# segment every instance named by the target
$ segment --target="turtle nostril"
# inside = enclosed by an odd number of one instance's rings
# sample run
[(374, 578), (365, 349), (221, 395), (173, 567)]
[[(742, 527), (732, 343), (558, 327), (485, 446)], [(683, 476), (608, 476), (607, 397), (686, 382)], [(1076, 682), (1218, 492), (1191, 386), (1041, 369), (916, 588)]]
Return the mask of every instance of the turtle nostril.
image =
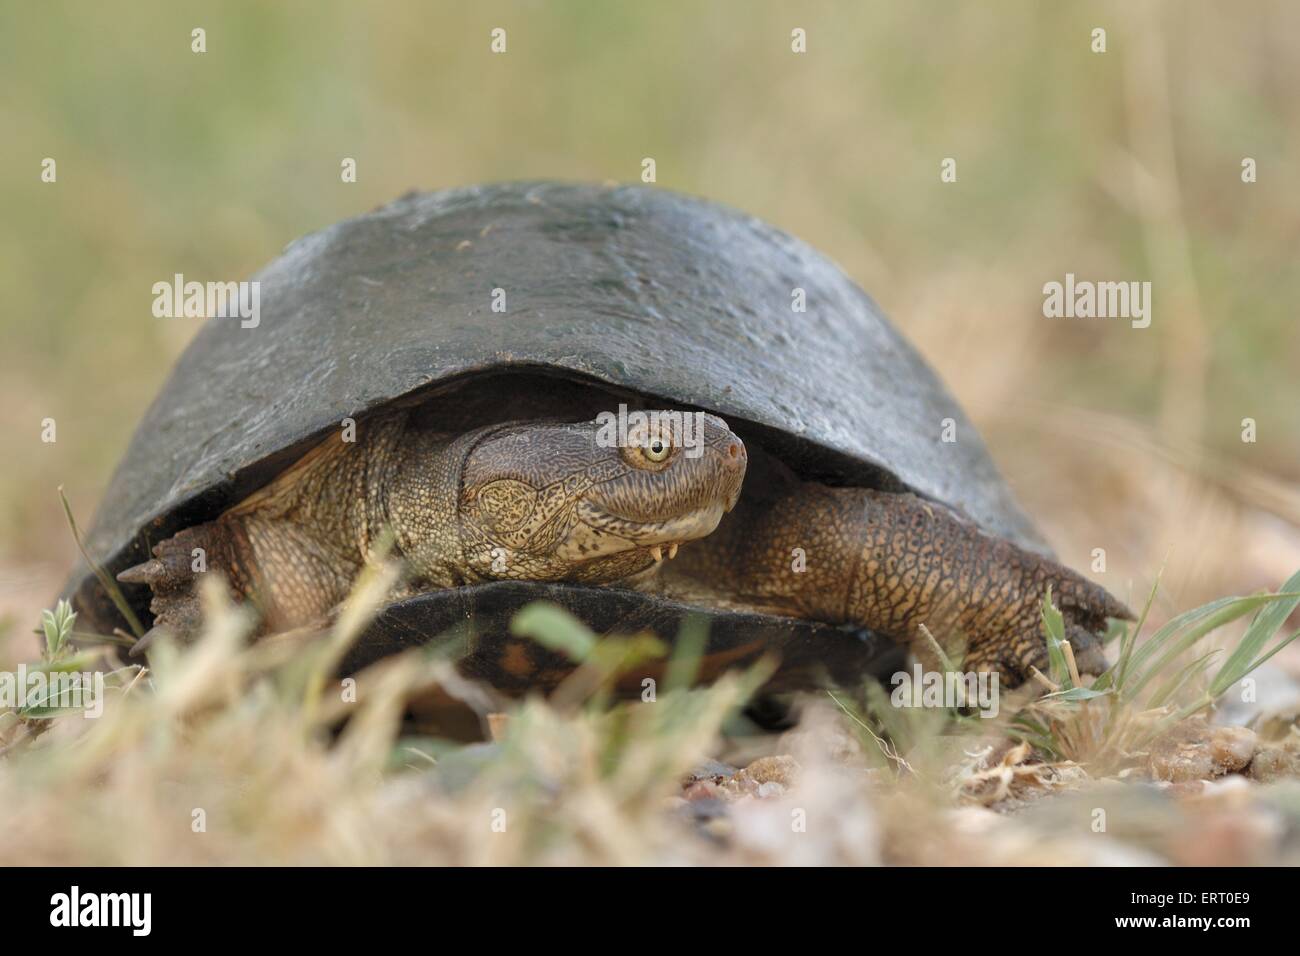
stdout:
[(723, 467), (729, 472), (737, 472), (743, 469), (746, 463), (746, 453), (744, 447), (737, 441), (730, 441), (727, 446), (722, 462)]

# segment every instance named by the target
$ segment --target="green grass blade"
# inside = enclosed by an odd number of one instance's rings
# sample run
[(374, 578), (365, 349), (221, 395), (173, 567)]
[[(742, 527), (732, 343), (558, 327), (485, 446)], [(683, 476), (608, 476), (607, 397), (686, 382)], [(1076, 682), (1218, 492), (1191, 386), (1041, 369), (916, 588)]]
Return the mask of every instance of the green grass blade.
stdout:
[(1064, 627), (1063, 616), (1060, 611), (1052, 602), (1051, 586), (1049, 584), (1041, 606), (1042, 625), (1047, 645), (1050, 676), (1053, 683), (1059, 686), (1070, 686), (1071, 682), (1067, 663), (1062, 645), (1064, 641)]
[(1252, 666), (1251, 670), (1257, 668), (1278, 652), (1300, 637), (1300, 631), (1297, 631), (1280, 641), (1272, 648), (1258, 659)]
[[(1141, 655), (1136, 661), (1123, 690), (1128, 699), (1135, 699), (1148, 683), (1205, 636), (1223, 626), (1257, 609), (1271, 599), (1271, 594), (1240, 598), (1227, 598), (1202, 606), (1176, 618), (1159, 631), (1143, 646)], [(1223, 601), (1223, 606), (1200, 618), (1200, 612)], [(1163, 651), (1149, 666), (1145, 666), (1148, 659), (1158, 651)], [(1178, 628), (1171, 626), (1190, 615)]]
[(1261, 609), (1248, 627), (1245, 635), (1211, 682), (1210, 693), (1216, 698), (1258, 665), (1256, 659), (1267, 643), (1282, 626), (1300, 602), (1300, 571), (1296, 571), (1279, 590), (1278, 594), (1266, 596), (1274, 600)]
[(549, 649), (562, 653), (578, 664), (586, 661), (594, 651), (598, 642), (597, 636), (578, 619), (558, 606), (544, 602), (534, 602), (521, 609), (511, 620), (510, 629), (513, 634), (534, 639)]
[(709, 627), (707, 617), (692, 615), (683, 622), (665, 673), (665, 686), (668, 691), (688, 688), (695, 683), (707, 643)]
[(1052, 700), (1070, 702), (1088, 700), (1106, 696), (1112, 692), (1108, 690), (1099, 690), (1089, 687), (1075, 686), (1044, 695), (1040, 700)]
[(1171, 678), (1165, 681), (1157, 690), (1150, 699), (1148, 706), (1154, 708), (1162, 707), (1175, 700), (1185, 687), (1196, 677), (1204, 674), (1212, 658), (1219, 653), (1219, 649), (1214, 649), (1192, 661), (1183, 667)]
[[(1121, 639), (1120, 651), (1116, 664), (1113, 669), (1114, 674), (1106, 684), (1113, 682), (1115, 687), (1122, 687), (1126, 681), (1132, 656), (1136, 646), (1136, 640), (1147, 620), (1155, 599), (1164, 570), (1163, 564), (1153, 583), (1138, 619)], [(1093, 682), (1095, 688), (1098, 682)]]
[(1277, 600), (1275, 595), (1256, 595), (1245, 597), (1227, 597), (1214, 600), (1176, 616), (1160, 628), (1132, 654), (1128, 670), (1118, 685), (1125, 697), (1131, 699), (1131, 680), (1142, 681), (1149, 661), (1166, 649), (1168, 642), (1176, 637), (1184, 628), (1195, 627), (1208, 619), (1213, 619), (1217, 628), (1256, 609), (1271, 600)]

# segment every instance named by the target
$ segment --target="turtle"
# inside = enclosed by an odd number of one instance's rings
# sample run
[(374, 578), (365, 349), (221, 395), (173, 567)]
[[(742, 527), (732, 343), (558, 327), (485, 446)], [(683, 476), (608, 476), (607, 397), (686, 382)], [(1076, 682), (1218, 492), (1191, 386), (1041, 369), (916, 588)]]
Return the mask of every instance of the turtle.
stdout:
[[(643, 627), (669, 638), (690, 619), (705, 622), (709, 672), (775, 649), (795, 683), (853, 674), (892, 649), (934, 662), (936, 642), (959, 649), (965, 670), (993, 672), (1014, 687), (1048, 662), (1040, 611), (1049, 588), (1081, 671), (1100, 673), (1107, 619), (1133, 617), (1106, 589), (1059, 563), (995, 466), (980, 436), (933, 370), (841, 268), (798, 239), (741, 211), (653, 186), (538, 181), (417, 192), (298, 240), (256, 276), (262, 312), (255, 322), (210, 317), (187, 347), (130, 441), (85, 542), (92, 560), (121, 583), (126, 600), (151, 631), (187, 638), (203, 628), (196, 582), (214, 570), (257, 615), (261, 634), (328, 620), (377, 551), (390, 547), (406, 570), (371, 631), (371, 655), (429, 640), (456, 624), (468, 673), (503, 688), (555, 687), (564, 668), (509, 634), (509, 616), (535, 599), (557, 602), (602, 632)], [(99, 578), (82, 564), (64, 588), (93, 627), (124, 625)]]

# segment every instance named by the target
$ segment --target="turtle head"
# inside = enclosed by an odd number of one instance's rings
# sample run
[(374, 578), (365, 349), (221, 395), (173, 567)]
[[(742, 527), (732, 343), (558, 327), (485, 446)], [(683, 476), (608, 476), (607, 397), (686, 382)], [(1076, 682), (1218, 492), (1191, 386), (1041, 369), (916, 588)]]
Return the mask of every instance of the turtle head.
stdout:
[(616, 580), (676, 554), (677, 546), (710, 534), (739, 498), (747, 461), (744, 445), (722, 419), (700, 412), (625, 412), (578, 424), (534, 422), (514, 423), (489, 430), (470, 452), (464, 464), (460, 503), (462, 537), (467, 543), (467, 557), (480, 571), (486, 554), (496, 555), (489, 576), (547, 580), (577, 580), (598, 583)]

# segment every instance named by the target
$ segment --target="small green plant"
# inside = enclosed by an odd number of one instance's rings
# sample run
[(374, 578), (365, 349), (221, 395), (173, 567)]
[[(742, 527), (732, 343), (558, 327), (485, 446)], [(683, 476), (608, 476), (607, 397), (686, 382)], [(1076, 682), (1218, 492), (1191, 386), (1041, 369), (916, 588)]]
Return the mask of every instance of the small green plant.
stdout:
[[(23, 666), (21, 684), (17, 675), (7, 675), (12, 692), (9, 709), (0, 712), (5, 721), (0, 727), (0, 735), (15, 734), (14, 739), (5, 738), (5, 748), (19, 739), (35, 738), (47, 725), (50, 720), (68, 714), (81, 713), (98, 699), (89, 675), (103, 665), (103, 659), (93, 650), (81, 646), (84, 636), (74, 631), (77, 615), (68, 601), (60, 599), (54, 608), (42, 610), (38, 633), (44, 637), (41, 660)], [(117, 671), (101, 672), (105, 678), (114, 676)]]
[(69, 646), (69, 639), (72, 635), (77, 615), (67, 600), (59, 599), (54, 610), (45, 609), (41, 615), (41, 625), (45, 640), (45, 648), (44, 657), (47, 662), (52, 662), (62, 655)]
[[(1158, 580), (1152, 588), (1138, 621), (1120, 633), (1118, 660), (1091, 684), (1085, 684), (1073, 667), (1069, 645), (1064, 640), (1061, 616), (1048, 594), (1043, 603), (1044, 632), (1048, 650), (1050, 674), (1043, 679), (1053, 690), (1016, 714), (1008, 728), (1012, 734), (1033, 744), (1053, 759), (1068, 759), (1108, 768), (1124, 764), (1180, 722), (1212, 707), (1227, 690), (1300, 636), (1300, 631), (1279, 638), (1278, 632), (1300, 602), (1300, 575), (1298, 571), (1275, 593), (1222, 598), (1177, 615), (1139, 644), (1138, 639), (1156, 595)], [(1216, 670), (1210, 670), (1221, 650), (1195, 651), (1198, 644), (1220, 628), (1253, 613), (1249, 626)]]

